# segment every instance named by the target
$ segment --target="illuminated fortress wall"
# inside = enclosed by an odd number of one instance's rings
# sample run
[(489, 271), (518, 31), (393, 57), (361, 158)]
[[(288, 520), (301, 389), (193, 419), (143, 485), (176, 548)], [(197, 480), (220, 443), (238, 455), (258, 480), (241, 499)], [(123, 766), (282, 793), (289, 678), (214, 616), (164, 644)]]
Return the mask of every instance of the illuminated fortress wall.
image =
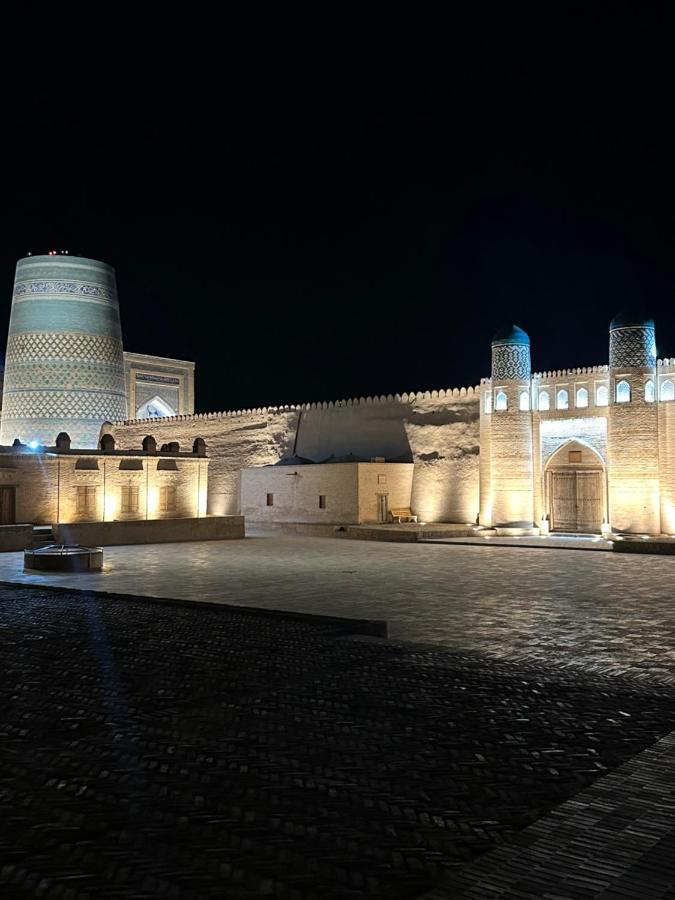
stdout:
[(68, 431), (74, 447), (91, 448), (96, 446), (101, 424), (106, 420), (126, 417), (127, 409), (120, 319), (114, 270), (106, 264), (90, 259), (65, 255), (44, 255), (23, 258), (17, 262), (5, 364), (0, 445), (10, 445), (18, 437), (24, 444), (33, 441), (48, 445), (60, 431)]
[(423, 521), (475, 522), (479, 507), (479, 423), (478, 390), (458, 389), (308, 404), (294, 407), (270, 408), (119, 423), (110, 429), (121, 447), (134, 447), (147, 434), (153, 434), (160, 444), (171, 439), (186, 443), (199, 435), (205, 439), (211, 464), (209, 474), (209, 512), (215, 514), (235, 514), (239, 512), (240, 469), (276, 463), (283, 456), (299, 455), (319, 462), (332, 455), (339, 457), (350, 454), (363, 458), (384, 457), (387, 461), (414, 462), (412, 506)]

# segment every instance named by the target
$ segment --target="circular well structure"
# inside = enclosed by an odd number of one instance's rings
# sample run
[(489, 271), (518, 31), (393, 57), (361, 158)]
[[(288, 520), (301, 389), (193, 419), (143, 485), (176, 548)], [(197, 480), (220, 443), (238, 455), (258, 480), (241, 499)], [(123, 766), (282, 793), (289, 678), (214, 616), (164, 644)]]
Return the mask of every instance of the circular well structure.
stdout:
[(103, 548), (90, 548), (77, 545), (68, 545), (50, 544), (42, 547), (24, 550), (24, 569), (43, 571), (72, 572), (101, 571), (103, 560)]

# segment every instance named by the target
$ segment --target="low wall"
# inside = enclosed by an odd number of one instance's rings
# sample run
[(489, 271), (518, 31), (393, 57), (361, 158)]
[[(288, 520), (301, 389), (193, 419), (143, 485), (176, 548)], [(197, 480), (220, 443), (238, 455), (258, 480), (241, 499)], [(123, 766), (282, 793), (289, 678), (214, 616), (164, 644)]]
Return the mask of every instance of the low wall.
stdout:
[(624, 539), (612, 541), (612, 548), (614, 552), (633, 553), (654, 554), (675, 555), (675, 541), (671, 538), (652, 538), (648, 539)]
[(0, 552), (16, 551), (25, 549), (32, 543), (33, 535), (33, 526), (29, 524), (27, 525), (12, 525), (0, 526)]
[(56, 542), (95, 546), (215, 540), (240, 539), (244, 537), (244, 518), (240, 516), (210, 516), (202, 518), (181, 518), (158, 520), (119, 522), (73, 523), (52, 526)]

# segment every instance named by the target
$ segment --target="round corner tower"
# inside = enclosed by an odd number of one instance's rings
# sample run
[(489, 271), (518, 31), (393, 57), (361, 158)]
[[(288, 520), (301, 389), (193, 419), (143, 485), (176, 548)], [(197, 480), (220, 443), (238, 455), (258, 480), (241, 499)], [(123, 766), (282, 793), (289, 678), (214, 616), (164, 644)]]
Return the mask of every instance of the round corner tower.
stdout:
[(24, 443), (34, 442), (52, 446), (58, 433), (64, 431), (69, 434), (74, 448), (96, 448), (100, 426), (106, 419), (118, 420), (126, 417), (127, 411), (120, 318), (114, 269), (105, 263), (82, 257), (51, 254), (24, 257), (17, 262), (7, 345), (0, 430), (0, 445), (11, 445), (17, 437)]
[(490, 424), (490, 490), (491, 524), (495, 526), (533, 527), (533, 472), (532, 417), (530, 409), (531, 375), (530, 341), (528, 336), (519, 326), (511, 325), (497, 332), (492, 341), (492, 360)]
[(647, 316), (623, 311), (610, 322), (609, 368), (610, 382), (608, 420), (608, 457), (609, 511), (612, 528), (618, 531), (660, 533), (658, 433), (658, 422), (656, 396), (656, 350), (654, 321)]

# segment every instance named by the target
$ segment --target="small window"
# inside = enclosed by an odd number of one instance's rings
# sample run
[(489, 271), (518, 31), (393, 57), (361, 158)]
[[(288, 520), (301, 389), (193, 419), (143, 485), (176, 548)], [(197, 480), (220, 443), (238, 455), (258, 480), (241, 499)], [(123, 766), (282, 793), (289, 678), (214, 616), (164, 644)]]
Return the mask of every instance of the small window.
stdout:
[(548, 392), (544, 390), (539, 392), (539, 399), (538, 397), (540, 411), (548, 411), (550, 408), (550, 400)]
[(319, 508), (322, 509), (326, 509), (326, 495), (319, 495)]
[(165, 512), (176, 511), (176, 489), (175, 485), (166, 485), (160, 487), (160, 501), (159, 505), (160, 511)]
[(584, 408), (588, 407), (588, 390), (582, 387), (577, 389), (576, 396), (576, 408)]
[(94, 515), (96, 510), (96, 500), (97, 488), (92, 486), (85, 486), (79, 485), (77, 488), (77, 514), (85, 514)]
[(271, 508), (274, 504), (274, 494), (272, 493), (267, 493), (266, 496), (266, 505)]
[(629, 383), (625, 380), (619, 381), (616, 386), (616, 403), (626, 403), (631, 401), (631, 392)]
[(582, 463), (582, 450), (569, 450), (568, 453), (568, 459), (569, 463)]
[(671, 401), (675, 400), (675, 382), (668, 380), (662, 382), (660, 389), (660, 401)]
[(387, 482), (387, 478), (386, 474), (378, 474), (377, 479), (377, 483), (380, 484), (386, 484)]
[(529, 411), (530, 407), (530, 396), (528, 391), (521, 391), (519, 398), (519, 409), (522, 411)]
[(604, 385), (599, 385), (596, 390), (596, 406), (608, 406), (608, 388)]
[(139, 487), (136, 485), (123, 485), (121, 489), (121, 513), (137, 513), (139, 508)]
[(486, 391), (484, 395), (484, 412), (488, 415), (491, 411), (492, 399), (492, 391)]
[(644, 398), (646, 402), (654, 402), (655, 398), (655, 388), (653, 380), (649, 379), (645, 384), (644, 389)]
[(503, 411), (507, 409), (508, 405), (507, 394), (503, 391), (499, 391), (496, 396), (495, 401), (495, 410), (499, 411)]
[(568, 409), (569, 403), (569, 397), (567, 389), (560, 389), (557, 393), (556, 403), (557, 409), (564, 410)]

